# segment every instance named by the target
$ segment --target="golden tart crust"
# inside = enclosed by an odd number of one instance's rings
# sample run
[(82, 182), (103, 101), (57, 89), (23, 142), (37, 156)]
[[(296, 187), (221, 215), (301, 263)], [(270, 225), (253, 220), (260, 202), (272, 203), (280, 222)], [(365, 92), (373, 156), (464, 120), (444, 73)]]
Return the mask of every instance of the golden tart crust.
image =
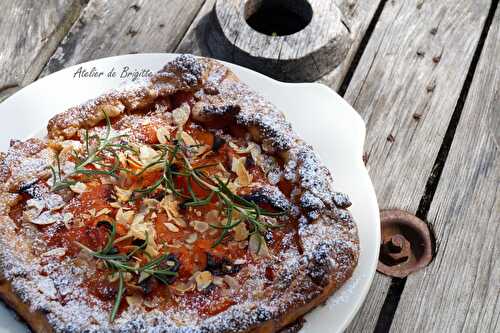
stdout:
[[(130, 89), (111, 92), (53, 117), (49, 122), (47, 138), (13, 142), (8, 152), (0, 156), (0, 270), (0, 296), (21, 315), (36, 332), (62, 331), (171, 332), (277, 332), (324, 301), (350, 278), (358, 260), (359, 248), (356, 226), (348, 210), (350, 203), (346, 196), (334, 191), (332, 177), (313, 149), (297, 136), (281, 112), (246, 86), (227, 68), (215, 60), (183, 55), (169, 63), (149, 80)], [(164, 235), (188, 231), (202, 238), (210, 232), (201, 223), (208, 212), (199, 213), (201, 222), (186, 217), (184, 222), (163, 221), (167, 229), (163, 234), (156, 230), (153, 252), (166, 248), (181, 258), (177, 281), (170, 285), (159, 287), (156, 299), (134, 294), (132, 286), (127, 285), (127, 296), (113, 321), (109, 320), (114, 298), (94, 293), (88, 282), (102, 271), (102, 264), (84, 251), (74, 251), (74, 246), (65, 240), (74, 229), (98, 218), (96, 209), (88, 216), (72, 208), (93, 185), (91, 180), (56, 192), (50, 191), (51, 166), (56, 165), (56, 156), (67, 152), (66, 146), (81, 146), (82, 133), (88, 130), (91, 135), (105, 132), (105, 116), (110, 118), (113, 133), (128, 133), (127, 140), (135, 145), (142, 145), (154, 139), (148, 130), (152, 125), (157, 139), (161, 128), (177, 127), (175, 135), (199, 143), (206, 133), (223, 137), (227, 150), (213, 157), (221, 159), (228, 154), (232, 156), (227, 167), (236, 186), (262, 190), (270, 204), (287, 212), (275, 220), (284, 227), (266, 233), (265, 252), (252, 246), (252, 237), (242, 232), (241, 239), (233, 229), (221, 246), (230, 260), (223, 263), (239, 268), (224, 272), (208, 270), (209, 262), (196, 262), (189, 267), (197, 271), (187, 278), (191, 272), (171, 242), (161, 245)], [(120, 203), (120, 196), (128, 195), (112, 183), (106, 185), (107, 200)], [(117, 222), (131, 206), (126, 209), (111, 208), (103, 212)], [(175, 294), (181, 284), (195, 283), (194, 290)], [(219, 253), (211, 247), (204, 247), (209, 261)], [(199, 250), (195, 239), (186, 257)], [(39, 209), (43, 213), (33, 218), (27, 209)], [(183, 119), (182, 108), (188, 107), (189, 118)], [(106, 289), (111, 296), (117, 293), (116, 287)], [(149, 201), (159, 207), (162, 197)], [(186, 232), (182, 244), (190, 243)], [(241, 161), (253, 160), (252, 167)], [(144, 159), (150, 150), (144, 147)], [(160, 214), (154, 208), (154, 220)], [(221, 305), (220, 299), (232, 300)], [(245, 181), (245, 172), (252, 175)], [(213, 231), (215, 239), (221, 234)], [(104, 186), (102, 177), (98, 186)], [(256, 172), (246, 170), (255, 167)]]

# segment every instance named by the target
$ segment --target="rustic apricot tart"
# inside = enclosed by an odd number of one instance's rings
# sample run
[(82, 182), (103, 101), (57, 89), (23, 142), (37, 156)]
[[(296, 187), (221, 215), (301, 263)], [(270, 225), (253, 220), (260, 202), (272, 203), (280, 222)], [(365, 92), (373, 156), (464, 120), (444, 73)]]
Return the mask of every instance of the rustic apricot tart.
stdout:
[(227, 68), (217, 61), (182, 54), (146, 82), (129, 89), (111, 92), (53, 117), (48, 124), (46, 137), (12, 142), (9, 151), (0, 155), (0, 269), (0, 296), (37, 332), (276, 332), (290, 324), (325, 300), (350, 277), (357, 263), (359, 248), (356, 226), (348, 210), (350, 203), (346, 195), (334, 191), (331, 175), (311, 147), (296, 135), (282, 113), (247, 87)]

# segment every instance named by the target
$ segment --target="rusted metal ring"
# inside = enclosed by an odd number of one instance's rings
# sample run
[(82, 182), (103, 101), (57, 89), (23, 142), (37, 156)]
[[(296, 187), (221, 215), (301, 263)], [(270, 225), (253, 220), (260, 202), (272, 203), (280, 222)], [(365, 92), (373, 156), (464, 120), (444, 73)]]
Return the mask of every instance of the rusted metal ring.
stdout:
[(382, 240), (379, 259), (377, 270), (386, 275), (394, 277), (402, 278), (425, 267), (431, 262), (433, 255), (432, 237), (427, 223), (410, 213), (400, 210), (383, 210), (380, 212), (381, 220)]

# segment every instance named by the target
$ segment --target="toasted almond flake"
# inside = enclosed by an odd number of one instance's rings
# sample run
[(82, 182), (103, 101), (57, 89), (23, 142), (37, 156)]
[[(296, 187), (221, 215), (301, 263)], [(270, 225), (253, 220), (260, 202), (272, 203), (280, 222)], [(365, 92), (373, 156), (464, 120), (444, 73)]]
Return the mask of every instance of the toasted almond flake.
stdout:
[(186, 243), (191, 244), (193, 244), (198, 239), (198, 235), (195, 233), (191, 233), (186, 239)]
[(131, 190), (124, 189), (117, 186), (114, 187), (117, 198), (120, 202), (125, 202), (129, 201), (133, 191)]
[(113, 202), (109, 204), (111, 205), (110, 206), (114, 208), (122, 208), (120, 203), (118, 202)]
[(224, 282), (223, 278), (218, 276), (214, 276), (213, 279), (213, 284), (218, 286), (222, 286)]
[(157, 308), (161, 303), (160, 302), (160, 298), (156, 297), (154, 297), (154, 298), (150, 300), (148, 299), (143, 300), (143, 305), (148, 308), (151, 309)]
[(180, 135), (181, 138), (186, 145), (190, 146), (194, 146), (198, 145), (197, 141), (192, 138), (189, 134), (183, 131), (182, 131)]
[(30, 209), (28, 209), (23, 212), (23, 220), (26, 222), (31, 222), (34, 220), (41, 214), (42, 210), (43, 209), (32, 208)]
[(96, 212), (95, 216), (98, 217), (102, 215), (105, 215), (110, 213), (112, 211), (108, 208), (104, 208), (102, 209), (97, 212)]
[(249, 235), (249, 232), (247, 228), (245, 223), (239, 223), (239, 224), (233, 228), (234, 235), (234, 239), (237, 241), (242, 241), (247, 239)]
[(178, 127), (182, 127), (188, 120), (191, 112), (190, 107), (188, 103), (184, 103), (179, 107), (177, 108), (172, 111), (172, 117), (173, 121)]
[(156, 129), (156, 134), (158, 141), (162, 144), (166, 144), (170, 138), (170, 129), (166, 127), (158, 127), (160, 128)]
[(233, 264), (236, 265), (241, 265), (246, 263), (247, 261), (244, 259), (240, 259), (242, 258), (234, 260)]
[(127, 296), (125, 297), (128, 304), (132, 306), (134, 305), (138, 305), (142, 304), (142, 298), (138, 296), (134, 295), (135, 296)]
[(41, 255), (43, 257), (52, 257), (50, 256), (59, 257), (64, 256), (66, 252), (66, 248), (58, 247), (60, 248), (55, 248), (50, 250), (46, 252)]
[(239, 187), (240, 183), (238, 182), (239, 183), (235, 182), (228, 182), (230, 183), (226, 183), (228, 184), (226, 185), (229, 190), (234, 193), (238, 190), (240, 186)]
[(176, 225), (182, 228), (186, 228), (187, 227), (187, 223), (182, 219), (177, 217), (173, 217), (172, 219)]
[(190, 224), (196, 232), (197, 231), (203, 233), (209, 229), (209, 224), (205, 222), (201, 221), (193, 220)]
[(261, 149), (259, 145), (253, 142), (250, 142), (249, 145), (251, 155), (253, 159), (256, 163), (257, 165), (261, 165), (262, 163), (262, 154)]
[(178, 207), (178, 203), (175, 199), (174, 195), (170, 194), (165, 196), (160, 203), (160, 207), (164, 209), (164, 210), (167, 214), (169, 220), (173, 219), (175, 217), (179, 217)]
[(236, 279), (229, 275), (225, 275), (223, 278), (224, 282), (230, 287), (228, 288), (234, 289), (238, 289), (240, 288), (240, 284), (239, 283)]
[(233, 156), (231, 169), (238, 177), (237, 182), (238, 180), (239, 185), (243, 186), (247, 186), (251, 184), (252, 180), (252, 177), (248, 172), (245, 167), (245, 165), (246, 157), (244, 157), (238, 158)]
[(181, 294), (183, 294), (187, 292), (192, 291), (196, 288), (196, 285), (194, 281), (189, 281), (185, 283), (183, 282), (178, 282), (172, 289), (177, 292)]
[(53, 214), (49, 211), (45, 211), (38, 216), (34, 219), (30, 221), (28, 222), (30, 222), (37, 225), (47, 225), (52, 224), (56, 222), (58, 222), (62, 220), (62, 218), (61, 214), (57, 213)]
[(205, 218), (206, 222), (212, 224), (218, 224), (219, 220), (218, 221), (219, 212), (216, 210), (214, 209), (206, 213)]
[(266, 243), (262, 236), (256, 234), (252, 234), (250, 237), (249, 242), (249, 251), (254, 255), (256, 255), (262, 257), (270, 257), (270, 254)]
[(26, 205), (26, 207), (33, 208), (41, 212), (46, 206), (46, 204), (45, 200), (39, 199), (33, 198), (35, 199), (31, 199), (27, 200)]
[(116, 214), (115, 218), (117, 223), (119, 224), (126, 225), (130, 224), (134, 217), (134, 211), (125, 211), (121, 208), (119, 208)]
[(65, 206), (67, 204), (66, 203), (62, 197), (60, 195), (56, 194), (49, 194), (45, 199), (45, 206), (50, 210), (57, 210)]
[(118, 281), (119, 277), (119, 274), (117, 273), (112, 273), (107, 276), (107, 280), (112, 283)]
[(200, 272), (195, 278), (196, 283), (198, 291), (201, 291), (206, 288), (212, 283), (213, 279), (211, 272), (207, 271), (202, 271), (204, 272)]
[(166, 228), (170, 231), (173, 232), (179, 232), (179, 228), (175, 225), (171, 223), (167, 223), (169, 222), (165, 223)]
[(73, 185), (70, 185), (70, 189), (74, 192), (78, 194), (84, 193), (87, 189), (87, 187), (84, 183), (80, 182), (78, 182)]
[(145, 145), (141, 145), (139, 149), (139, 158), (143, 166), (145, 166), (153, 162), (158, 158), (159, 154), (158, 152), (153, 149), (149, 146)]
[(158, 206), (159, 202), (158, 200), (150, 198), (144, 198), (143, 201), (143, 203), (147, 208), (154, 209)]

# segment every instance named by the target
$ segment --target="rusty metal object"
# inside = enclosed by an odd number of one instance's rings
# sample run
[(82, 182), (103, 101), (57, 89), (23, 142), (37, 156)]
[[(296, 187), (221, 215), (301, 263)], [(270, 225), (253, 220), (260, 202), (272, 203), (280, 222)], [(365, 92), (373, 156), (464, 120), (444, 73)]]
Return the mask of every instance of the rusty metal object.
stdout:
[(389, 276), (402, 278), (425, 267), (431, 262), (433, 255), (431, 233), (427, 224), (423, 221), (410, 213), (400, 210), (381, 210), (381, 217), (382, 242), (380, 250), (379, 261), (377, 271)]

